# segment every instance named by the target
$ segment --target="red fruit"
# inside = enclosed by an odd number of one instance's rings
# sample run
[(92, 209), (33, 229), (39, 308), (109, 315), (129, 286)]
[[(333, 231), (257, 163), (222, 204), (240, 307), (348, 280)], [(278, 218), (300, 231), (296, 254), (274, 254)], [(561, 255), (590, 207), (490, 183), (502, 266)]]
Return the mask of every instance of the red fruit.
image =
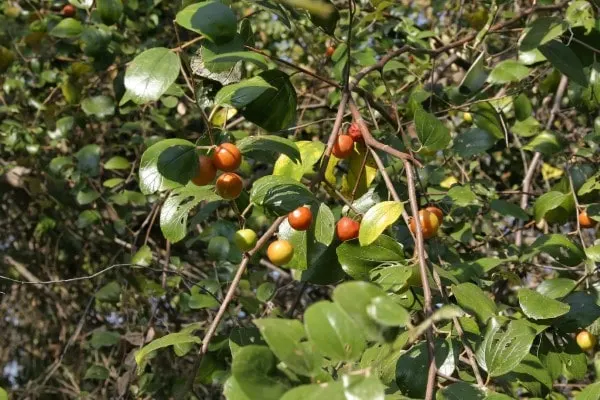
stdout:
[(76, 10), (74, 6), (70, 4), (68, 4), (63, 7), (61, 12), (64, 17), (70, 17), (68, 18), (75, 16), (76, 12)]
[(199, 156), (199, 164), (198, 171), (195, 177), (191, 178), (193, 183), (199, 186), (207, 185), (213, 181), (216, 175), (217, 171), (212, 161), (209, 157), (203, 156)]
[(291, 227), (296, 230), (300, 231), (304, 231), (308, 229), (312, 222), (312, 214), (311, 210), (307, 207), (302, 206), (296, 209), (288, 214), (288, 221)]
[(242, 156), (240, 151), (234, 144), (230, 143), (223, 143), (215, 149), (212, 159), (213, 163), (217, 169), (227, 172), (231, 172), (237, 169), (240, 165), (242, 160)]
[(348, 217), (342, 217), (338, 222), (336, 226), (336, 233), (339, 240), (344, 241), (351, 240), (357, 238), (359, 234), (360, 223)]
[(356, 143), (363, 143), (364, 139), (358, 123), (354, 122), (350, 125), (350, 126), (347, 133)]
[(598, 221), (593, 220), (588, 216), (587, 211), (584, 211), (580, 213), (578, 217), (580, 226), (582, 228), (591, 228), (595, 226), (597, 222)]
[[(428, 239), (436, 235), (438, 231), (440, 223), (436, 214), (425, 209), (419, 211), (419, 216), (423, 238)], [(416, 235), (416, 224), (414, 218), (411, 218), (409, 227), (412, 233)]]
[(335, 51), (335, 47), (331, 46), (327, 47), (326, 51), (326, 55), (327, 57), (331, 57), (334, 53)]
[(441, 224), (443, 220), (443, 213), (441, 209), (437, 207), (433, 206), (430, 206), (426, 208), (426, 210), (436, 215), (437, 219), (438, 217), (439, 224)]
[(349, 157), (352, 153), (354, 148), (354, 140), (348, 135), (339, 135), (336, 140), (332, 149), (333, 155), (340, 159), (344, 159)]
[(237, 198), (241, 194), (243, 187), (243, 182), (240, 176), (234, 173), (224, 173), (217, 179), (216, 184), (216, 192), (223, 198), (228, 200), (232, 200)]

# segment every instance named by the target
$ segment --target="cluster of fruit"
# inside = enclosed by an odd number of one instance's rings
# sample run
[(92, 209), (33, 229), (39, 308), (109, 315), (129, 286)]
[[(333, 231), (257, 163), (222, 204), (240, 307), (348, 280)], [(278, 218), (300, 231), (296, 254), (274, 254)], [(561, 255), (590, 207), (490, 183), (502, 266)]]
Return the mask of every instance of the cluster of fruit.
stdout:
[(192, 178), (192, 182), (199, 186), (207, 185), (215, 179), (218, 170), (225, 172), (220, 175), (216, 182), (216, 192), (223, 198), (229, 200), (236, 199), (242, 191), (243, 187), (243, 182), (240, 176), (233, 172), (241, 165), (242, 157), (240, 150), (233, 143), (224, 143), (216, 147), (211, 157), (203, 156), (199, 156), (199, 165), (197, 175)]
[(337, 136), (336, 140), (332, 149), (332, 152), (334, 156), (340, 159), (345, 159), (349, 157), (353, 152), (355, 143), (364, 143), (364, 139), (361, 132), (359, 125), (356, 123), (352, 123), (349, 128), (346, 134), (342, 134)]

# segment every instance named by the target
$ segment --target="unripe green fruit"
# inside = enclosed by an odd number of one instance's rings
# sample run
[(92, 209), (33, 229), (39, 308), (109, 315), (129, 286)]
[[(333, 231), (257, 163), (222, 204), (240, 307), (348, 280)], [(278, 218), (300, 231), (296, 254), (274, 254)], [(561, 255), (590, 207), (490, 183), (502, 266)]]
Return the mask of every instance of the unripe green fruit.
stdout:
[(237, 231), (234, 235), (234, 242), (237, 247), (243, 252), (249, 251), (256, 245), (257, 239), (257, 235), (255, 231), (251, 229), (243, 229)]
[(472, 114), (468, 112), (464, 112), (466, 113), (463, 113), (463, 120), (468, 123), (471, 123), (473, 120)]

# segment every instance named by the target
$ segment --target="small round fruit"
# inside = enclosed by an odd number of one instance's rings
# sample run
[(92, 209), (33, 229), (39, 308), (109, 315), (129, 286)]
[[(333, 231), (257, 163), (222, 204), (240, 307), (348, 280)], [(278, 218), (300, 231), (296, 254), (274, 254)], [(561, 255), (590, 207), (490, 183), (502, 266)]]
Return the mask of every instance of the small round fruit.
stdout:
[(577, 343), (582, 350), (586, 351), (590, 350), (594, 348), (597, 342), (597, 340), (595, 336), (589, 332), (585, 330), (581, 330), (583, 331), (579, 332), (576, 338)]
[(348, 135), (339, 135), (337, 138), (332, 150), (334, 156), (340, 159), (343, 159), (347, 158), (352, 154), (354, 146), (354, 140)]
[(326, 51), (326, 55), (327, 57), (331, 57), (334, 53), (335, 51), (335, 47), (331, 46), (327, 47)]
[(206, 185), (210, 183), (215, 179), (217, 171), (212, 161), (209, 157), (205, 156), (199, 156), (199, 164), (198, 171), (195, 177), (192, 178), (192, 182), (196, 185), (201, 186)]
[(580, 226), (582, 228), (591, 228), (595, 226), (597, 222), (593, 220), (588, 216), (587, 211), (584, 211), (580, 213), (578, 217)]
[(241, 251), (246, 252), (254, 248), (256, 244), (257, 240), (257, 235), (255, 231), (251, 229), (242, 229), (237, 231), (234, 235), (234, 240), (233, 238), (235, 244)]
[(70, 18), (76, 15), (76, 10), (74, 6), (70, 4), (68, 4), (63, 7), (61, 12), (64, 17)]
[(212, 157), (213, 164), (216, 168), (225, 172), (231, 172), (237, 169), (240, 165), (242, 160), (242, 156), (240, 151), (234, 144), (230, 143), (223, 143), (216, 148)]
[(425, 209), (431, 213), (435, 214), (438, 219), (439, 224), (441, 224), (443, 220), (443, 213), (441, 209), (437, 207), (433, 206), (430, 206)]
[(355, 239), (359, 236), (360, 223), (348, 217), (342, 217), (338, 222), (336, 226), (336, 233), (339, 240), (344, 241)]
[[(440, 222), (435, 214), (425, 209), (419, 211), (419, 216), (423, 238), (428, 239), (436, 235), (438, 231)], [(416, 223), (413, 217), (410, 221), (410, 225), (409, 227), (412, 233), (416, 235)]]
[(364, 137), (363, 139), (362, 133), (359, 126), (356, 122), (353, 122), (350, 126), (347, 133), (356, 143), (363, 143), (364, 141)]
[(243, 182), (240, 176), (234, 173), (224, 173), (217, 179), (216, 184), (216, 192), (223, 198), (227, 200), (232, 200), (237, 198), (241, 194), (243, 187)]
[(468, 123), (471, 123), (473, 120), (472, 114), (468, 112), (464, 112), (466, 113), (463, 113), (463, 120)]
[(307, 207), (303, 206), (296, 209), (288, 214), (288, 221), (291, 227), (296, 230), (300, 231), (304, 231), (308, 229), (311, 225), (313, 216), (311, 210)]
[(267, 250), (267, 255), (269, 259), (274, 265), (279, 266), (287, 264), (293, 258), (294, 250), (292, 244), (286, 240), (276, 240), (270, 244)]

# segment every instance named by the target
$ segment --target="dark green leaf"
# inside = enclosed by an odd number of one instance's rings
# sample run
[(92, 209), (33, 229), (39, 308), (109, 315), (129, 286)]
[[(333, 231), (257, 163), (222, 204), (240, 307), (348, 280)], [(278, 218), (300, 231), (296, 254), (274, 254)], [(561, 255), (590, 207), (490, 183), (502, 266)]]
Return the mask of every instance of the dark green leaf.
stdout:
[(484, 323), (490, 318), (494, 316), (497, 312), (496, 305), (477, 285), (470, 283), (462, 283), (461, 285), (452, 285), (452, 291), (458, 303), (463, 309), (476, 315), (479, 320)]
[(109, 378), (109, 371), (104, 366), (98, 365), (91, 365), (86, 371), (83, 379), (86, 380), (98, 380), (103, 381)]
[(454, 150), (460, 157), (467, 158), (483, 153), (494, 146), (498, 139), (491, 135), (485, 130), (477, 128), (472, 128), (465, 132), (458, 135), (454, 141)]
[(450, 142), (451, 138), (448, 128), (432, 114), (428, 113), (421, 108), (418, 108), (415, 112), (414, 119), (417, 135), (424, 150), (428, 150), (433, 151), (445, 149)]
[(174, 188), (180, 186), (177, 182), (166, 179), (160, 172), (158, 168), (158, 164), (159, 158), (164, 151), (169, 148), (175, 146), (184, 146), (191, 149), (194, 149), (194, 144), (186, 140), (180, 139), (166, 139), (158, 142), (148, 148), (143, 154), (140, 162), (139, 175), (141, 192), (145, 194), (151, 194), (156, 192)]
[(49, 33), (52, 36), (60, 38), (75, 38), (79, 36), (83, 31), (83, 26), (80, 21), (72, 18), (65, 18), (58, 23)]
[(518, 291), (519, 303), (523, 311), (529, 318), (536, 319), (544, 319), (555, 318), (565, 314), (569, 311), (570, 306), (566, 304), (543, 295), (535, 291), (524, 288)]
[(190, 146), (187, 144), (177, 144), (164, 149), (159, 153), (156, 165), (158, 173), (165, 179), (185, 185), (197, 174), (198, 168), (198, 157), (195, 150), (195, 146)]
[(337, 248), (337, 253), (341, 265), (346, 273), (356, 279), (369, 279), (369, 271), (384, 264), (396, 263), (404, 260), (404, 251), (402, 245), (386, 235), (380, 235), (371, 245), (362, 247), (354, 241), (345, 242)]
[(568, 47), (559, 41), (553, 40), (539, 47), (540, 51), (556, 69), (568, 77), (574, 82), (584, 87), (588, 85), (588, 80), (585, 74), (580, 60), (574, 52)]
[(517, 205), (503, 200), (494, 199), (490, 204), (492, 209), (497, 212), (504, 216), (511, 216), (521, 220), (526, 221), (530, 218), (528, 214), (521, 208)]
[(562, 19), (553, 17), (540, 17), (535, 20), (528, 29), (526, 34), (522, 41), (520, 47), (522, 51), (528, 51), (533, 50), (542, 45), (549, 42), (554, 39), (559, 37), (568, 28), (568, 24), (563, 21)]
[(271, 161), (275, 161), (280, 155), (285, 156), (290, 160), (295, 163), (301, 160), (301, 154), (297, 144), (288, 139), (272, 135), (262, 135), (260, 136), (249, 136), (242, 139), (237, 142), (236, 145), (243, 155), (262, 161), (270, 160)]
[(222, 3), (217, 1), (209, 1), (191, 4), (178, 13), (175, 20), (178, 24), (187, 29), (203, 35), (211, 41), (217, 43), (223, 43), (232, 39), (236, 33), (237, 29), (237, 20), (233, 11), (229, 7)]
[(93, 349), (98, 349), (102, 347), (110, 347), (116, 345), (120, 340), (121, 335), (117, 332), (107, 331), (94, 331), (90, 340), (90, 343)]

